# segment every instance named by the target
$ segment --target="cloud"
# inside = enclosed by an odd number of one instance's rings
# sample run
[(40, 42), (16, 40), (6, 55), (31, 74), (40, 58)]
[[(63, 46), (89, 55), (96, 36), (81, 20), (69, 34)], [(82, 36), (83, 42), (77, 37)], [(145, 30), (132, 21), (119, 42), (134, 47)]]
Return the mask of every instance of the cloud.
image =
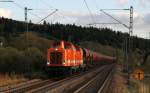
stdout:
[(116, 1), (120, 4), (125, 4), (129, 2), (129, 0), (118, 0)]
[[(77, 20), (76, 21), (77, 23), (83, 25), (91, 23), (95, 23), (93, 22), (98, 23), (118, 23), (118, 22), (109, 16), (106, 15), (102, 13), (100, 14), (93, 14), (94, 20), (92, 20), (91, 16), (89, 14), (81, 15), (83, 16), (78, 16)], [(129, 13), (121, 12), (115, 13), (111, 13), (107, 12), (116, 19), (124, 24), (129, 24)], [(138, 19), (139, 15), (138, 13), (134, 13), (134, 18), (136, 18), (136, 20), (142, 20), (140, 19), (139, 17)]]
[(150, 26), (150, 13), (146, 13), (148, 14), (145, 14), (144, 18), (142, 19), (144, 19), (144, 23), (147, 24), (149, 24)]
[[(50, 22), (55, 23), (56, 22), (65, 23), (68, 24), (66, 23), (70, 24), (68, 23), (74, 23), (77, 18), (85, 15), (89, 15), (87, 13), (82, 11), (83, 12), (77, 11), (68, 11), (60, 10), (62, 11), (58, 11), (47, 18), (45, 19), (46, 21), (52, 23)], [(42, 18), (41, 19), (48, 15), (49, 14), (53, 12), (54, 11), (38, 11), (40, 12), (34, 11), (36, 12), (33, 11), (34, 14), (39, 15), (41, 16), (38, 16)], [(31, 18), (34, 23), (35, 21), (35, 23), (39, 21), (40, 19), (33, 20), (34, 18), (35, 17)]]
[(144, 7), (146, 7), (150, 5), (150, 0), (139, 0), (139, 4), (143, 6)]
[(1, 16), (5, 17), (10, 18), (12, 14), (10, 10), (2, 9), (1, 7), (0, 12), (0, 16)]
[[(55, 13), (57, 14), (53, 16), (55, 17), (51, 17), (50, 16), (49, 21), (53, 19), (54, 21), (52, 22), (57, 22), (64, 23), (64, 24), (68, 23), (72, 24), (75, 23), (76, 25), (89, 26), (88, 24), (97, 23), (115, 23), (117, 22), (108, 16), (102, 13), (93, 13), (94, 21), (93, 20), (90, 14), (89, 16), (89, 13), (85, 12), (83, 12), (79, 11), (81, 12), (66, 11), (62, 11), (64, 12), (59, 13), (61, 12)], [(145, 38), (148, 32), (149, 30), (150, 32), (150, 26), (149, 28), (150, 22), (150, 12), (148, 13), (142, 14), (139, 12), (134, 12), (134, 26), (133, 35), (135, 35)], [(129, 25), (129, 13), (125, 12), (115, 12), (117, 13), (109, 12), (111, 13), (107, 12), (111, 15), (123, 23), (127, 25)], [(112, 28), (112, 29), (117, 31), (128, 32), (129, 30), (122, 25), (115, 24), (115, 25), (98, 24), (94, 26), (97, 27), (105, 27)]]
[(116, 1), (119, 5), (123, 5), (128, 3), (132, 1), (137, 2), (140, 4), (138, 5), (143, 5), (141, 6), (146, 7), (150, 5), (150, 0), (116, 0)]
[[(134, 15), (134, 22), (133, 35), (137, 35), (137, 36), (145, 38), (147, 34), (150, 30), (150, 18), (149, 20), (150, 16), (150, 13), (142, 14), (138, 12), (135, 12)], [(113, 23), (117, 21), (115, 21), (111, 18), (103, 14), (95, 14), (93, 15), (96, 22), (97, 23)], [(121, 13), (110, 14), (114, 17), (120, 21), (124, 24), (129, 25), (129, 15), (128, 13), (120, 12)], [(91, 15), (90, 17), (87, 13), (87, 15), (83, 15), (79, 17), (79, 15), (76, 21), (76, 24), (81, 25), (87, 26), (87, 24), (92, 23), (93, 23), (93, 20), (91, 20)], [(109, 25), (99, 24), (95, 26), (98, 27), (106, 27), (111, 28), (117, 31), (128, 32), (129, 30), (122, 25)]]
[[(110, 22), (117, 22), (112, 19), (104, 14), (93, 14), (93, 18), (92, 18), (92, 16), (88, 14), (86, 14), (82, 16), (78, 16), (76, 21), (76, 23), (81, 25), (87, 25), (87, 24), (97, 23), (98, 25), (99, 23), (110, 23)], [(94, 18), (94, 19), (93, 19)]]

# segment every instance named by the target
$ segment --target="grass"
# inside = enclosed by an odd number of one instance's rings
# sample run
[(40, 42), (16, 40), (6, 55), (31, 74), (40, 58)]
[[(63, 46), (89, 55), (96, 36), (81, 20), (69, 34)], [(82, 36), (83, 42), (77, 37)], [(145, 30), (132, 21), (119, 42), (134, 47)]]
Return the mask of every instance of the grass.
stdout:
[(18, 83), (24, 81), (28, 80), (26, 79), (21, 75), (9, 74), (11, 75), (5, 74), (0, 74), (0, 86), (9, 85)]
[(130, 93), (128, 89), (128, 85), (127, 87), (126, 83), (127, 82), (124, 76), (124, 73), (122, 73), (122, 69), (123, 69), (121, 65), (117, 65), (114, 72), (112, 83), (111, 87), (113, 88), (111, 93)]

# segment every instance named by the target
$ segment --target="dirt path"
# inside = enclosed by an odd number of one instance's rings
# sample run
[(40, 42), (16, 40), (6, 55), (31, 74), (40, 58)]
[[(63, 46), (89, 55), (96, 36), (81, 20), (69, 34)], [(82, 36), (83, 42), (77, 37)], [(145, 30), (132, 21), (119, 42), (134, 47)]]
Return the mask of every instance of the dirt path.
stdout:
[(142, 82), (139, 82), (139, 93), (150, 93), (150, 88), (149, 90), (150, 87), (150, 86), (149, 86), (146, 84)]
[(123, 77), (123, 73), (121, 71), (122, 67), (121, 69), (121, 66), (118, 65), (116, 68), (115, 74), (114, 74), (113, 78), (110, 89), (111, 89), (111, 92), (109, 93), (130, 93), (127, 88), (126, 83), (127, 82), (125, 78)]
[(27, 80), (21, 76), (13, 75), (14, 76), (4, 75), (0, 74), (0, 86), (11, 84), (12, 84), (19, 82)]

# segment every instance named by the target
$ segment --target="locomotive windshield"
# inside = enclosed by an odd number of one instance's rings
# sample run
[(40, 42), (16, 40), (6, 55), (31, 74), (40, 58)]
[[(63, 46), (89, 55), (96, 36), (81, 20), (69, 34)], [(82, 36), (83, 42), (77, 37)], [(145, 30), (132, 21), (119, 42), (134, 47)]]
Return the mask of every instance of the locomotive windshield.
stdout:
[(52, 45), (52, 48), (58, 48), (60, 46), (60, 42), (58, 40), (56, 43), (55, 41)]

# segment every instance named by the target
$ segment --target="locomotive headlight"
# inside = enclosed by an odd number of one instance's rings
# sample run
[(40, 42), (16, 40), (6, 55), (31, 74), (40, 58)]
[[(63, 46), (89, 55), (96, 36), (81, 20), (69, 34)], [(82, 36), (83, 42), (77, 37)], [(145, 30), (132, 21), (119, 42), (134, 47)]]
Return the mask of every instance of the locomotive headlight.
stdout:
[(51, 63), (48, 61), (47, 64), (48, 65)]
[(65, 65), (65, 61), (63, 61), (64, 66)]

